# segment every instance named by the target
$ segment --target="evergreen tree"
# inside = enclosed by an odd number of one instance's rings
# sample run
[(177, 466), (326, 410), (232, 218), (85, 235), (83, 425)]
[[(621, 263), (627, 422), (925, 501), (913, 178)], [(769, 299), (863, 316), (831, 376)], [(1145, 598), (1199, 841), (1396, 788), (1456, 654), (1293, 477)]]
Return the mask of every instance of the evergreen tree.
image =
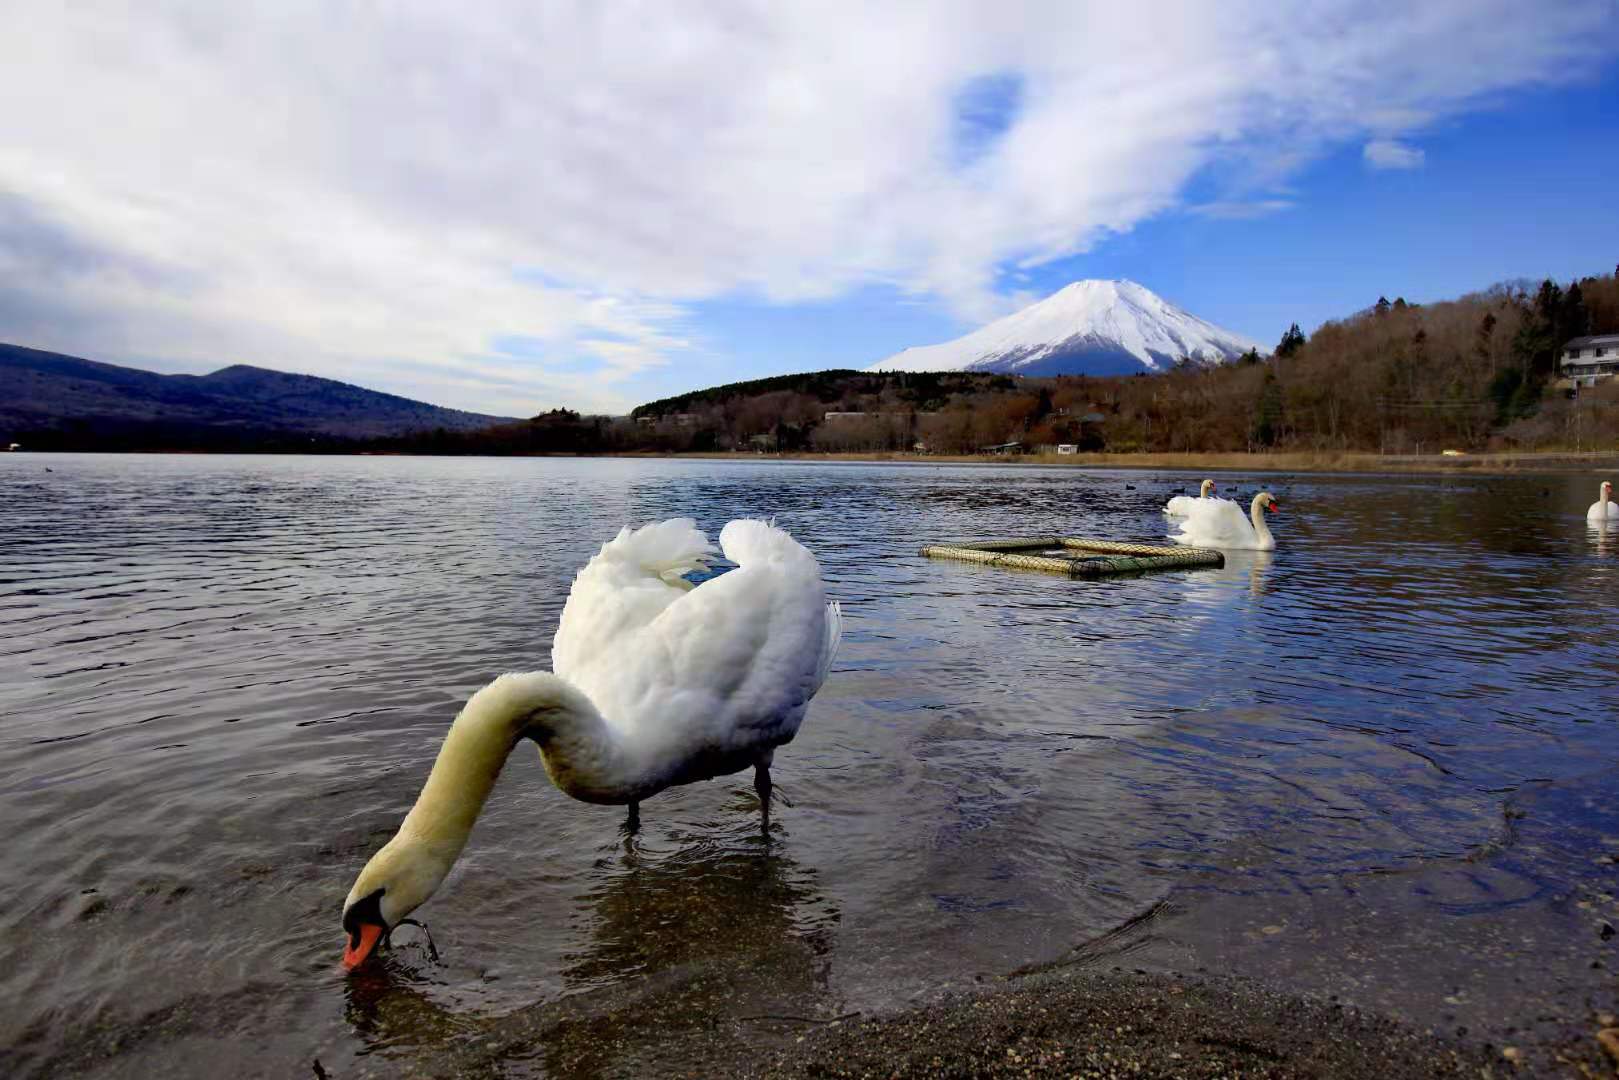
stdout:
[(1579, 284), (1574, 282), (1563, 296), (1561, 308), (1559, 313), (1558, 346), (1573, 338), (1584, 336), (1589, 333), (1590, 319)]
[(1275, 351), (1275, 356), (1280, 359), (1288, 358), (1294, 355), (1300, 348), (1306, 344), (1306, 338), (1296, 321), (1283, 336)]
[(1254, 443), (1267, 447), (1275, 445), (1281, 434), (1283, 415), (1283, 396), (1274, 372), (1267, 369), (1256, 406), (1251, 438)]
[(1406, 310), (1408, 306), (1403, 297), (1397, 297), (1393, 304), (1393, 310), (1402, 312)]
[(1535, 314), (1550, 326), (1555, 327), (1562, 307), (1563, 298), (1561, 289), (1550, 279), (1544, 280), (1536, 294), (1533, 304)]
[(1562, 343), (1558, 336), (1563, 312), (1563, 295), (1559, 287), (1548, 278), (1540, 286), (1513, 342), (1513, 358), (1525, 371), (1524, 385), (1534, 387), (1537, 401), (1540, 380), (1555, 372), (1557, 349)]
[(1253, 365), (1259, 363), (1260, 357), (1256, 348), (1251, 348), (1239, 357), (1239, 363), (1246, 365)]
[(1375, 313), (1379, 316), (1387, 315), (1390, 309), (1390, 303), (1385, 296), (1380, 296), (1374, 307)]

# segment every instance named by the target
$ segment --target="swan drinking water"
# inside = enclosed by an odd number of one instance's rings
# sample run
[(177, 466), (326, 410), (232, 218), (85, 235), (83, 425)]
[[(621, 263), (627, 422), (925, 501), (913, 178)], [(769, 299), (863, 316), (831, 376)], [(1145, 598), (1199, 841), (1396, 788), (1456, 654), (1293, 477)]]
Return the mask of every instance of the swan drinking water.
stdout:
[(827, 602), (818, 564), (810, 552), (780, 529), (761, 521), (733, 520), (720, 533), (721, 551), (739, 567), (693, 587), (681, 575), (705, 567), (715, 550), (691, 519), (674, 519), (619, 533), (577, 574), (552, 644), (553, 671), (503, 675), (473, 695), (452, 724), (417, 800), (394, 836), (363, 868), (344, 902), (345, 967), (354, 968), (442, 883), (462, 850), (507, 758), (523, 739), (533, 739), (553, 784), (576, 799), (599, 804), (627, 804), (634, 824), (639, 801), (667, 788), (753, 768), (762, 811), (768, 814), (772, 750), (794, 738), (810, 700), (826, 677), (842, 635), (839, 608)]
[(1587, 520), (1594, 522), (1619, 521), (1619, 503), (1613, 502), (1613, 486), (1611, 482), (1604, 481), (1600, 486), (1598, 501), (1588, 509)]
[(1186, 496), (1175, 496), (1170, 498), (1164, 509), (1166, 515), (1174, 517), (1184, 517), (1190, 515), (1192, 506), (1200, 501), (1212, 498), (1216, 489), (1216, 483), (1211, 479), (1205, 479), (1200, 486), (1199, 495), (1196, 499)]
[(1249, 515), (1246, 519), (1236, 503), (1223, 499), (1189, 500), (1191, 508), (1179, 534), (1172, 535), (1175, 541), (1186, 546), (1225, 549), (1274, 550), (1276, 541), (1265, 523), (1262, 511), (1277, 512), (1280, 503), (1268, 492), (1259, 492), (1252, 501)]

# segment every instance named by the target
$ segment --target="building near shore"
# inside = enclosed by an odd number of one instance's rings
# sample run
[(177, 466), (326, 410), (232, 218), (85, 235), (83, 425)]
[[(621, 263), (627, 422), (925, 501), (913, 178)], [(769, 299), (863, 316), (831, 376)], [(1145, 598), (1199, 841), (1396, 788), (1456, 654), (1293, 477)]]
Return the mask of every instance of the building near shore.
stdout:
[(1572, 387), (1590, 387), (1619, 374), (1619, 333), (1574, 338), (1564, 344), (1560, 354), (1560, 374)]

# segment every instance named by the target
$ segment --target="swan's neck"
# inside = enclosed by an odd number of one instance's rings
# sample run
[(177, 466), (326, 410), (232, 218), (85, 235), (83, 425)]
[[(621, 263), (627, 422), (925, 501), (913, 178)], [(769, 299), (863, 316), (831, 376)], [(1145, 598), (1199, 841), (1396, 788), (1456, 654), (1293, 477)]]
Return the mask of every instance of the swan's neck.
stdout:
[(583, 694), (553, 674), (505, 675), (473, 696), (451, 726), (421, 792), (400, 827), (399, 836), (427, 843), (438, 856), (453, 862), (465, 844), (511, 752), (523, 738), (532, 738), (540, 744), (552, 774), (576, 761), (588, 761), (598, 768), (617, 763), (618, 749), (603, 718)]
[(1264, 518), (1264, 511), (1257, 495), (1251, 504), (1250, 516), (1256, 534), (1260, 541), (1267, 544), (1273, 543), (1273, 537)]
[(611, 780), (628, 773), (626, 752), (598, 711), (583, 693), (555, 674), (541, 673), (503, 675), (474, 695), (453, 722), (420, 794), (394, 837), (369, 860), (352, 887), (344, 910), (365, 897), (380, 896), (384, 917), (395, 924), (434, 894), (460, 855), (509, 755), (524, 737), (537, 740), (554, 779), (560, 771), (576, 770), (595, 783), (604, 775)]

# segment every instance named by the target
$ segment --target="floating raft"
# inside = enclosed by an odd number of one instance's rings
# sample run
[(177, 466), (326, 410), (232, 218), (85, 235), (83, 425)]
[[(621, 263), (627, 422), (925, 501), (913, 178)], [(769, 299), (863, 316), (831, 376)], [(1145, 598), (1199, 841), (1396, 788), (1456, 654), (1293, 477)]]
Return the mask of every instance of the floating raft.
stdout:
[(925, 546), (920, 550), (923, 556), (1059, 573), (1074, 577), (1093, 577), (1174, 569), (1224, 567), (1224, 555), (1216, 550), (1167, 545), (1136, 544), (1067, 537), (1034, 537), (1017, 539), (963, 542), (954, 544)]

